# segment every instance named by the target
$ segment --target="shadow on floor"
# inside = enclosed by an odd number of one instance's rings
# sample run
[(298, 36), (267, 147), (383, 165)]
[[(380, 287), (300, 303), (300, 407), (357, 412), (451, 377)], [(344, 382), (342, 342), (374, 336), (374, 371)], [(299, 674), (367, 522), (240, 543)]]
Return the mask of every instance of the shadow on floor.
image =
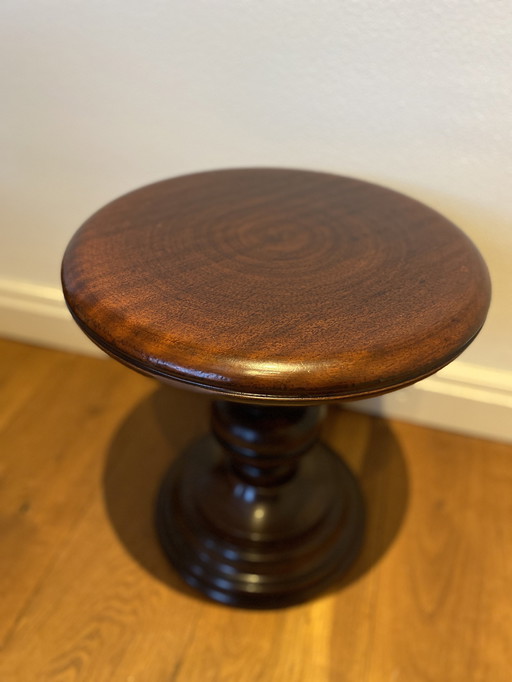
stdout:
[[(114, 437), (107, 456), (103, 479), (105, 504), (114, 529), (125, 548), (140, 565), (161, 581), (183, 593), (203, 599), (199, 594), (188, 587), (171, 568), (161, 549), (154, 527), (154, 508), (159, 485), (172, 460), (192, 441), (208, 431), (209, 413), (209, 399), (202, 395), (162, 385), (152, 394), (139, 403), (123, 422)], [(364, 442), (357, 455), (347, 454), (346, 460), (358, 478), (365, 498), (367, 518), (364, 544), (360, 555), (350, 570), (333, 589), (340, 589), (361, 577), (377, 563), (389, 548), (399, 531), (407, 508), (409, 487), (405, 461), (399, 445), (386, 421), (345, 412), (342, 416), (338, 408), (334, 408), (327, 419), (327, 440), (332, 448), (341, 453), (351, 448), (350, 432), (354, 423), (364, 421)], [(332, 437), (333, 425), (339, 436)]]

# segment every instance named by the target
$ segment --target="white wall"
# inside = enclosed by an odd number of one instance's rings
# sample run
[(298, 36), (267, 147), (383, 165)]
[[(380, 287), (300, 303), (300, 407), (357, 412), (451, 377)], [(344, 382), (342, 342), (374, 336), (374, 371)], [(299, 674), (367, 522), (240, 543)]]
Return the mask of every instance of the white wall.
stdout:
[[(510, 258), (512, 251), (512, 125), (512, 8), (508, 0), (432, 0), (208, 0), (3, 0), (0, 4), (0, 129), (1, 169), (0, 296), (14, 315), (13, 302), (32, 287), (58, 299), (60, 257), (70, 235), (90, 213), (117, 195), (142, 184), (186, 172), (227, 166), (264, 165), (310, 168), (357, 176), (399, 189), (435, 207), (456, 222), (474, 239), (489, 263), (494, 285), (494, 302), (486, 329), (464, 356), (466, 363), (503, 372), (512, 369), (512, 343)], [(16, 334), (16, 321), (3, 331)]]

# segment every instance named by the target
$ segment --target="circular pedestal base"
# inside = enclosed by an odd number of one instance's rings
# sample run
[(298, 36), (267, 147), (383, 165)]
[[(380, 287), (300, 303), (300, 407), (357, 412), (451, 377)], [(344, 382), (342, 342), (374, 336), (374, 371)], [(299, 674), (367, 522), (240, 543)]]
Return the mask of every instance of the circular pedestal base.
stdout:
[(304, 601), (323, 589), (338, 578), (355, 559), (361, 544), (364, 521), (363, 503), (356, 480), (344, 463), (324, 445), (317, 444), (298, 460), (294, 475), (278, 485), (261, 487), (250, 484), (234, 474), (220, 445), (210, 436), (194, 445), (173, 464), (163, 483), (158, 500), (157, 527), (162, 544), (172, 563), (187, 583), (219, 602), (247, 608), (274, 608)]

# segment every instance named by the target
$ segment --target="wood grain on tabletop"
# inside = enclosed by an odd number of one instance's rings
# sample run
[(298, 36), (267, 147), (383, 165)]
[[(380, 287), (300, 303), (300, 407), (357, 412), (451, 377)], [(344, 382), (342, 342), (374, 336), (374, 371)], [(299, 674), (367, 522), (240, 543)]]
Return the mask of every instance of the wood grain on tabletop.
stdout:
[(202, 600), (182, 586), (167, 564), (152, 529), (153, 497), (171, 456), (207, 427), (206, 397), (160, 386), (110, 360), (93, 359), (0, 341), (0, 440), (2, 493), (0, 497), (0, 679), (4, 682), (60, 681), (139, 682), (282, 682), (483, 681), (509, 682), (512, 638), (512, 494), (512, 447), (332, 409), (323, 436), (335, 449), (342, 450), (363, 484), (369, 516), (365, 550), (341, 588), (300, 607), (268, 612), (252, 612), (227, 608)]
[(473, 244), (456, 226), (433, 210), (409, 197), (370, 183), (325, 173), (262, 168), (214, 171), (173, 178), (131, 192), (96, 212), (73, 237), (64, 256), (62, 275), (66, 301), (82, 329), (107, 352), (140, 371), (235, 398), (307, 401), (382, 393), (420, 379), (451, 361), (470, 343), (483, 324), (489, 303), (490, 285), (486, 266)]

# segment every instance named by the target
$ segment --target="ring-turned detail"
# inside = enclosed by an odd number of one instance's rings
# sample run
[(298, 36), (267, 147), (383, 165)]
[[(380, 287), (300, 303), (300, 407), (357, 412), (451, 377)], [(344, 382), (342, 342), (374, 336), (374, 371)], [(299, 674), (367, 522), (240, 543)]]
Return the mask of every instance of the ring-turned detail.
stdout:
[(67, 305), (82, 330), (101, 348), (128, 367), (165, 382), (209, 393), (216, 399), (212, 413), (213, 435), (195, 443), (173, 464), (160, 490), (156, 522), (165, 552), (185, 580), (218, 601), (241, 606), (262, 607), (282, 606), (306, 599), (337, 579), (354, 559), (361, 544), (364, 513), (357, 482), (338, 456), (316, 441), (323, 402), (377, 396), (413, 383), (446, 366), (472, 342), (484, 323), (490, 300), (490, 280), (485, 264), (472, 242), (445, 217), (409, 197), (367, 182), (324, 173), (278, 169), (237, 169), (200, 173), (167, 180), (133, 191), (100, 209), (77, 231), (66, 251), (61, 272)]

